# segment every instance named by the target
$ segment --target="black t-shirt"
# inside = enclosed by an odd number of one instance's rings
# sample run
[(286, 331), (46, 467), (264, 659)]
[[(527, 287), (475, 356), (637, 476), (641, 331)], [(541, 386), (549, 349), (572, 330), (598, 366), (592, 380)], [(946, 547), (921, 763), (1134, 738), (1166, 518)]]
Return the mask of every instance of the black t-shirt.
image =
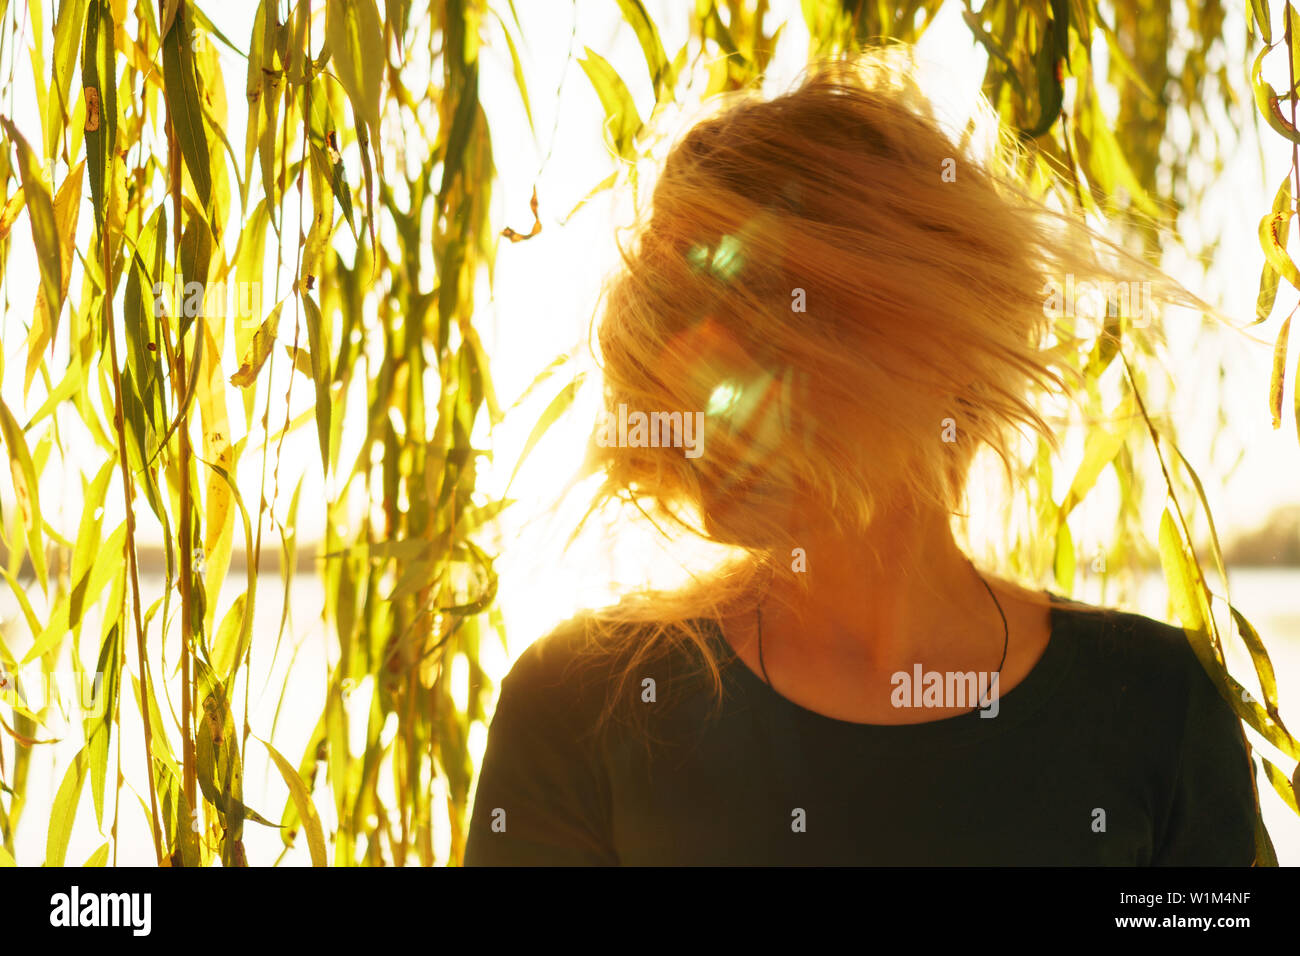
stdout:
[[(467, 865), (1249, 865), (1255, 860), (1253, 774), (1238, 721), (1200, 666), (1181, 629), (1134, 614), (1055, 604), (1048, 647), (1029, 675), (999, 698), (996, 718), (974, 711), (927, 723), (888, 726), (850, 723), (814, 713), (777, 694), (736, 656), (713, 623), (707, 629), (722, 668), (725, 695), (719, 711), (697, 663), (682, 651), (666, 653), (638, 670), (616, 703), (646, 708), (652, 740), (625, 720), (599, 721), (617, 669), (582, 658), (582, 625), (564, 627), (527, 648), (503, 682), (475, 797), (465, 859)], [(654, 679), (656, 703), (644, 701), (642, 676)]]

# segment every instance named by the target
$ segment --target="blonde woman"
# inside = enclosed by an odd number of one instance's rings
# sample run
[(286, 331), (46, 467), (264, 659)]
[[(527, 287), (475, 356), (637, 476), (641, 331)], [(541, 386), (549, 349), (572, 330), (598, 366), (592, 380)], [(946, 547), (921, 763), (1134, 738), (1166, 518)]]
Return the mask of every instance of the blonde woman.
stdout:
[[(620, 498), (746, 556), (683, 591), (637, 597), (583, 616), (529, 647), (503, 682), (477, 790), (465, 861), (474, 864), (1251, 865), (1255, 819), (1252, 769), (1239, 724), (1175, 627), (1133, 614), (1079, 605), (980, 571), (956, 543), (951, 524), (961, 511), (972, 456), (983, 445), (1007, 459), (1017, 427), (1052, 435), (1035, 402), (1043, 393), (1067, 395), (1077, 380), (1043, 300), (1052, 279), (1147, 280), (1150, 270), (1046, 209), (946, 137), (905, 75), (874, 60), (820, 66), (792, 93), (767, 101), (750, 98), (695, 126), (669, 155), (645, 221), (608, 296), (598, 329), (608, 414), (622, 418), (590, 450), (607, 479), (603, 498)], [(692, 421), (702, 425), (692, 456), (678, 439)]]

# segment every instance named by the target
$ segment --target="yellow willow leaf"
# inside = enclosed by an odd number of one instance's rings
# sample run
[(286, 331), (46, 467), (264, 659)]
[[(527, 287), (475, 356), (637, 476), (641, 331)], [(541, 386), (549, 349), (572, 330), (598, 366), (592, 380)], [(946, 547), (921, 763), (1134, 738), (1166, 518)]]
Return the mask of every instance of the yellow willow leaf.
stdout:
[(1192, 564), (1171, 512), (1167, 508), (1163, 514), (1159, 532), (1159, 547), (1160, 557), (1170, 586), (1171, 598), (1185, 629), (1204, 633), (1207, 628), (1207, 612), (1198, 574)]
[(313, 867), (327, 867), (326, 847), (320, 820), (313, 802), (305, 784), (295, 768), (268, 742), (257, 738), (268, 750), (289, 789), (291, 797), (306, 834)]
[(1076, 558), (1073, 540), (1068, 524), (1063, 519), (1058, 527), (1054, 560), (1054, 570), (1055, 580), (1064, 595), (1072, 592), (1076, 566)]
[[(1284, 802), (1296, 813), (1300, 813), (1300, 808), (1297, 804), (1297, 791), (1295, 781), (1287, 779), (1284, 773), (1269, 760), (1261, 755), (1266, 776)], [(1297, 768), (1297, 778), (1300, 779), (1300, 764)]]
[(24, 393), (29, 388), (41, 360), (44, 347), (53, 342), (63, 302), (67, 295), (76, 236), (76, 226), (81, 201), (84, 161), (68, 173), (53, 199), (53, 208), (56, 227), (59, 231), (59, 252), (62, 278), (58, 301), (52, 304), (48, 301), (43, 286), (37, 293), (32, 330), (28, 338), (29, 351), (24, 382)]
[(20, 187), (6, 202), (0, 213), (0, 241), (4, 240), (8, 235), (15, 221), (25, 205), (25, 197), (24, 190)]
[(308, 352), (304, 349), (286, 345), (285, 350), (291, 361), (295, 370), (299, 372), (310, 380), (313, 375), (310, 356)]
[(1291, 142), (1300, 143), (1300, 133), (1281, 112), (1278, 97), (1273, 87), (1262, 79), (1262, 61), (1271, 48), (1266, 46), (1259, 53), (1253, 63), (1250, 76), (1255, 102), (1261, 114), (1272, 129)]
[(213, 669), (221, 680), (228, 680), (238, 660), (241, 649), (239, 638), (245, 620), (246, 594), (239, 594), (223, 618), (213, 641), (213, 648), (211, 656)]
[[(1256, 306), (1256, 322), (1263, 322), (1269, 317), (1275, 302), (1279, 278), (1279, 274), (1266, 257), (1261, 273)], [(1276, 214), (1287, 213), (1291, 210), (1292, 199), (1291, 192), (1291, 172), (1289, 169), (1274, 197), (1272, 212)], [(1286, 247), (1289, 233), (1284, 231), (1277, 237), (1282, 248)]]
[(1060, 513), (1062, 521), (1086, 497), (1105, 467), (1109, 465), (1122, 448), (1130, 427), (1130, 417), (1134, 411), (1130, 397), (1111, 416), (1112, 420), (1101, 427), (1091, 429), (1086, 437), (1084, 457), (1061, 506)]
[(240, 367), (230, 378), (230, 384), (245, 388), (255, 385), (258, 375), (272, 352), (276, 339), (280, 314), (283, 302), (276, 306), (268, 317), (255, 332), (242, 358)]
[[(206, 340), (197, 395), (202, 423), (203, 459), (233, 473), (235, 465), (235, 451), (231, 443), (226, 398), (226, 380), (221, 367), (221, 352), (225, 323), (207, 318), (202, 322), (202, 333)], [(211, 634), (217, 604), (216, 598), (229, 565), (234, 529), (230, 486), (210, 472), (205, 483), (204, 561), (205, 565), (204, 582), (209, 598), (206, 606), (205, 629)]]
[(382, 19), (373, 0), (329, 0), (326, 9), (326, 39), (331, 51), (331, 60), (356, 116), (365, 123), (373, 139), (378, 131), (383, 68), (386, 61)]
[(68, 768), (55, 797), (49, 820), (45, 866), (50, 867), (63, 867), (87, 768), (87, 749), (83, 748)]
[(83, 867), (106, 867), (110, 849), (110, 844), (106, 841), (89, 857), (83, 865)]
[[(236, 601), (243, 609), (239, 631), (238, 645), (231, 655), (231, 667), (217, 675), (224, 682), (229, 675), (233, 684), (233, 674), (239, 663), (246, 655), (251, 642), (256, 596), (257, 571), (253, 557), (255, 546), (249, 514), (238, 489), (230, 475), (222, 468), (212, 465), (210, 469), (228, 485), (234, 502), (239, 511), (244, 533), (246, 561), (246, 579), (245, 592)], [(214, 651), (214, 662), (222, 653), (222, 641), (219, 634)]]
[(330, 425), (331, 409), (329, 386), (331, 378), (328, 338), (317, 303), (304, 291), (301, 296), (305, 312), (311, 363), (315, 388), (315, 412), (324, 474), (328, 476), (330, 472)]
[(76, 62), (86, 10), (86, 0), (71, 0), (60, 4), (54, 32), (54, 59), (50, 91), (49, 112), (46, 117), (45, 157), (49, 160), (55, 156), (60, 133), (70, 125), (69, 108), (72, 74)]
[(1288, 316), (1281, 327), (1275, 346), (1269, 391), (1269, 400), (1272, 426), (1275, 430), (1280, 427), (1283, 401), (1284, 383), (1291, 317)]
[(625, 160), (634, 162), (636, 153), (634, 142), (635, 138), (642, 128), (642, 123), (631, 94), (622, 78), (604, 58), (587, 46), (585, 58), (579, 58), (579, 64), (587, 75), (605, 111), (605, 130), (610, 139), (615, 154)]
[(27, 543), (34, 570), (43, 590), (48, 590), (48, 585), (39, 497), (38, 475), (29, 451), (23, 431), (6, 404), (0, 398), (0, 434), (6, 447), (20, 516), (27, 531)]
[(0, 868), (10, 868), (18, 866), (13, 856), (10, 855), (3, 845), (0, 845)]
[(1166, 509), (1163, 515), (1159, 535), (1159, 551), (1172, 599), (1190, 646), (1206, 673), (1237, 716), (1285, 754), (1300, 759), (1300, 743), (1249, 694), (1225, 669), (1211, 638), (1212, 616), (1207, 589), (1170, 511)]
[(1300, 271), (1288, 254), (1281, 237), (1287, 233), (1293, 213), (1285, 212), (1272, 212), (1262, 217), (1259, 227), (1259, 236), (1261, 248), (1269, 264), (1295, 288), (1300, 288)]
[(1272, 38), (1269, 7), (1267, 0), (1250, 0), (1249, 4), (1253, 21), (1260, 33), (1261, 37), (1266, 44), (1272, 45)]
[[(41, 292), (47, 302), (61, 303), (60, 290), (67, 287), (63, 274), (60, 235), (52, 196), (41, 169), (30, 147), (10, 119), (0, 117), (0, 125), (17, 152), (18, 164), (27, 205), (32, 234), (37, 254)], [(52, 337), (52, 330), (47, 330), (41, 345), (34, 350), (37, 354)], [(36, 342), (40, 333), (34, 329), (28, 340)]]

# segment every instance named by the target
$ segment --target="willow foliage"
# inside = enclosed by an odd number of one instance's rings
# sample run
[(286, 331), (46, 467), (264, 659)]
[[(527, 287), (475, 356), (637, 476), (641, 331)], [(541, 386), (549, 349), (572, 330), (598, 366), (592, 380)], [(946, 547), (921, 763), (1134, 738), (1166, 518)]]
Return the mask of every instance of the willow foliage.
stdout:
[[(0, 710), (0, 861), (12, 862), (34, 749), (47, 740), (51, 705), (31, 709), (16, 674), (94, 658), (106, 708), (83, 722), (84, 745), (67, 766), (48, 809), (46, 863), (62, 864), (85, 787), (104, 843), (86, 864), (116, 861), (118, 813), (145, 814), (160, 865), (246, 865), (247, 827), (278, 827), (286, 847), (304, 840), (313, 865), (434, 864), (436, 829), (450, 833), (450, 862), (459, 862), (474, 769), (467, 740), (491, 689), (479, 663), (482, 642), (504, 638), (494, 565), (482, 537), (507, 501), (485, 500), (476, 475), (488, 448), (474, 443), (503, 417), (476, 322), (476, 283), (491, 271), (498, 238), (530, 239), (492, 220), (493, 142), (531, 136), (531, 130), (490, 127), (479, 94), (484, 37), (501, 36), (529, 126), (537, 91), (526, 88), (514, 4), (479, 0), (259, 0), (249, 36), (225, 37), (193, 0), (62, 0), (26, 5), (0, 0), (0, 61), (9, 91), (30, 66), (39, 122), (21, 123), (9, 97), (0, 120), (0, 259), (5, 268), (6, 385), (19, 381), (28, 413), (0, 401), (0, 431), (13, 482), (4, 499), (5, 578), (23, 615), (0, 639), (6, 684)], [(1202, 119), (1212, 96), (1235, 109), (1221, 48), (1226, 31), (1248, 29), (1260, 48), (1252, 77), (1259, 113), (1274, 133), (1296, 145), (1295, 92), (1279, 95), (1260, 79), (1260, 61), (1271, 51), (1297, 62), (1291, 3), (1276, 18), (1257, 0), (1245, 25), (1215, 2), (1150, 0), (1109, 9), (1089, 0), (990, 1), (960, 8), (973, 40), (989, 52), (983, 92), (1027, 144), (1026, 172), (1043, 184), (1062, 171), (1079, 210), (1144, 214), (1137, 229), (1149, 250), (1191, 195), (1161, 195), (1160, 182), (1184, 182), (1185, 155), (1162, 153), (1173, 115)], [(1148, 416), (1140, 394), (1154, 358), (1126, 337), (1132, 316), (1117, 316), (1083, 359), (1091, 380), (1119, 379), (1117, 405), (1091, 409), (1121, 423), (1092, 434), (1066, 500), (1056, 503), (1046, 453), (1026, 465), (1034, 522), (1012, 549), (1016, 570), (1074, 587), (1077, 556), (1067, 517), (1109, 468), (1121, 482), (1114, 561), (1152, 536), (1192, 645), (1246, 724), (1292, 761), (1300, 748), (1278, 717), (1276, 683), (1262, 639), (1235, 606), (1227, 612), (1256, 665), (1261, 701), (1226, 672), (1216, 602), (1192, 542), (1191, 507), (1210, 517), (1203, 489), (1166, 426)], [(766, 70), (786, 15), (803, 18), (816, 56), (924, 33), (943, 1), (810, 0), (774, 11), (767, 0), (693, 0), (688, 43), (670, 52), (642, 0), (612, 0), (643, 53), (656, 105), (750, 85)], [(286, 596), (298, 561), (295, 530), (305, 509), (318, 509), (325, 529), (318, 560), (333, 664), (307, 747), (285, 755), (249, 711), (253, 622), (265, 552), (276, 547)], [(645, 150), (648, 123), (616, 68), (590, 49), (574, 56), (602, 106), (609, 150), (625, 166)], [(1269, 317), (1279, 280), (1300, 287), (1285, 241), (1300, 176), (1296, 163), (1261, 225), (1260, 322)], [(1169, 502), (1157, 537), (1139, 527), (1137, 456), (1156, 449)], [(34, 250), (36, 299), (18, 354), (19, 307), (8, 298), (15, 245)], [(268, 757), (289, 790), (282, 809), (245, 803), (244, 766)], [(151, 592), (140, 572), (139, 515), (162, 527), (166, 580)], [(39, 494), (43, 474), (78, 462), (80, 520)], [(236, 541), (249, 557), (232, 605), (218, 603)], [(285, 434), (314, 430), (318, 463), (284, 457)], [(209, 289), (239, 290), (233, 322), (202, 307)], [(468, 701), (453, 699), (449, 661), (462, 654), (470, 667)], [(1269, 400), (1275, 426), (1281, 419), (1287, 327)], [(567, 382), (538, 424), (524, 454), (573, 398)], [(345, 457), (342, 431), (347, 418), (365, 422), (360, 449)], [(124, 749), (150, 755), (143, 780), (123, 776)], [(1294, 810), (1294, 784), (1265, 758), (1266, 776)], [(325, 501), (302, 499), (308, 467), (325, 475)], [(368, 713), (356, 714), (346, 699), (363, 682), (374, 688)], [(292, 418), (282, 392), (311, 394), (312, 411)], [(220, 70), (218, 44), (247, 61), (241, 76)], [(229, 98), (247, 98), (247, 126), (230, 128)], [(1118, 93), (1117, 122), (1102, 113), (1099, 83)], [(240, 485), (235, 474), (252, 455), (262, 483)], [(705, 90), (684, 81), (699, 59), (709, 63)], [(1093, 51), (1107, 49), (1107, 75), (1096, 75)], [(1208, 558), (1227, 582), (1215, 538)], [(1261, 823), (1261, 861), (1273, 855)]]

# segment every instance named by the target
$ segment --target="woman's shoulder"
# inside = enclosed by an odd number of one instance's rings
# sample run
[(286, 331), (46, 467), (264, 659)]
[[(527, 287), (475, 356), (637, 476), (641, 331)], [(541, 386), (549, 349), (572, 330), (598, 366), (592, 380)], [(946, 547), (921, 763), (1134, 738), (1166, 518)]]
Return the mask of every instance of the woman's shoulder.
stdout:
[(682, 651), (691, 631), (703, 638), (710, 632), (704, 620), (678, 625), (652, 621), (620, 620), (585, 611), (561, 623), (523, 649), (502, 682), (501, 693), (539, 708), (591, 709), (604, 707), (631, 675), (680, 668), (688, 661)]
[(1190, 642), (1196, 638), (1181, 627), (1138, 612), (1117, 607), (1093, 605), (1053, 595), (1054, 613), (1059, 616), (1053, 634), (1071, 642), (1080, 672), (1091, 667), (1131, 682), (1146, 682), (1153, 688), (1160, 688), (1162, 698), (1173, 692), (1218, 694)]

